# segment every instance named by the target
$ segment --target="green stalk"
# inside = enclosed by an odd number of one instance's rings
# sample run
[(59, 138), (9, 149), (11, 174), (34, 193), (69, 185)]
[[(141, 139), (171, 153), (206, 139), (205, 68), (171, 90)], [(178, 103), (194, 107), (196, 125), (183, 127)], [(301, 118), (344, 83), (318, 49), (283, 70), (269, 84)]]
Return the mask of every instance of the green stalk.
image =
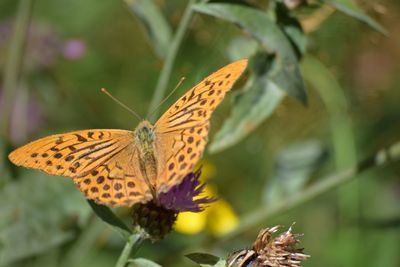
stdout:
[(0, 134), (4, 139), (8, 139), (9, 125), (10, 115), (14, 97), (18, 84), (18, 80), (20, 76), (23, 63), (23, 58), (25, 50), (28, 30), (32, 12), (34, 0), (20, 0), (18, 7), (16, 21), (13, 31), (13, 35), (10, 44), (10, 50), (7, 57), (3, 84), (3, 99), (0, 109), (1, 118), (0, 123)]
[[(305, 78), (319, 94), (330, 116), (333, 149), (337, 172), (343, 170), (357, 163), (355, 139), (350, 115), (348, 113), (349, 105), (345, 96), (344, 91), (334, 76), (322, 62), (312, 56), (308, 55), (302, 59), (301, 65)], [(355, 181), (346, 185), (341, 187), (338, 191), (338, 195), (339, 219), (342, 225), (346, 225), (347, 221), (359, 216), (359, 201), (360, 193), (359, 180)], [(360, 238), (359, 228), (355, 227), (352, 231), (352, 239), (357, 244), (352, 247), (354, 255), (360, 255), (356, 253), (359, 250)], [(349, 235), (348, 231), (341, 227), (338, 231), (338, 235)]]
[(186, 31), (191, 21), (193, 15), (193, 11), (192, 6), (195, 4), (196, 0), (190, 0), (185, 10), (181, 20), (167, 52), (167, 56), (157, 83), (153, 97), (151, 101), (147, 116), (149, 120), (151, 120), (158, 115), (158, 111), (155, 110), (164, 97), (170, 78), (179, 48), (181, 44)]
[(124, 248), (120, 255), (120, 256), (115, 266), (118, 267), (125, 267), (131, 255), (135, 254), (136, 252), (139, 248), (141, 244), (145, 239), (142, 234), (138, 233), (140, 234), (135, 234), (131, 235), (126, 243)]
[[(12, 106), (14, 102), (15, 94), (18, 84), (18, 80), (20, 76), (22, 67), (24, 53), (26, 44), (27, 34), (31, 17), (33, 6), (33, 0), (20, 0), (18, 6), (15, 24), (12, 38), (10, 42), (9, 51), (7, 54), (6, 63), (4, 73), (4, 78), (2, 86), (3, 93), (2, 102), (0, 105), (0, 170), (5, 170), (4, 166), (5, 150), (7, 140), (9, 140), (9, 123)], [(4, 184), (9, 177), (5, 172), (0, 183), (0, 186)]]
[(261, 224), (265, 222), (268, 218), (276, 216), (301, 205), (317, 197), (338, 187), (343, 184), (352, 180), (359, 174), (367, 170), (396, 161), (400, 159), (400, 141), (385, 149), (384, 149), (353, 166), (345, 170), (328, 176), (324, 178), (315, 179), (321, 181), (294, 195), (270, 207), (266, 207), (264, 206), (242, 217), (244, 218), (236, 229), (220, 239), (221, 243), (251, 229), (256, 228)]

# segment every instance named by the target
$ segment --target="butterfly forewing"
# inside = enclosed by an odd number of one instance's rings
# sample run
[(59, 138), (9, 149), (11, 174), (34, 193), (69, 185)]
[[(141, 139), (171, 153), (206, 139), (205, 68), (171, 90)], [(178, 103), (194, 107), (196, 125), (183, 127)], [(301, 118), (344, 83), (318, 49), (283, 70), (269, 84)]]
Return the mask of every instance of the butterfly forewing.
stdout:
[(133, 132), (124, 130), (116, 130), (104, 129), (102, 130), (85, 130), (49, 136), (30, 143), (17, 149), (10, 154), (9, 158), (14, 164), (26, 167), (40, 170), (53, 175), (71, 176), (78, 187), (88, 198), (93, 199), (102, 204), (119, 205), (124, 205), (128, 203), (132, 203), (143, 202), (152, 197), (140, 174), (135, 168), (132, 162), (137, 161), (136, 148), (133, 142)]
[(159, 163), (160, 176), (157, 181), (158, 192), (164, 192), (173, 186), (181, 182), (185, 175), (192, 170), (193, 166), (200, 158), (204, 150), (207, 140), (210, 116), (216, 107), (223, 99), (225, 95), (232, 87), (235, 82), (240, 76), (247, 66), (247, 60), (243, 59), (232, 63), (215, 72), (203, 80), (191, 89), (168, 109), (155, 124), (155, 129), (157, 137), (157, 146), (163, 159)]

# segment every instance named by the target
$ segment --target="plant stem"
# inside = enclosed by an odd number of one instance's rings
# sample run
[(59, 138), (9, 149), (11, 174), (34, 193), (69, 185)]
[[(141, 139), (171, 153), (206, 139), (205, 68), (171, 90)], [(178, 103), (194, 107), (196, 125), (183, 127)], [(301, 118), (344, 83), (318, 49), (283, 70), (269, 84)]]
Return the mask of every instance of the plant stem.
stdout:
[(8, 139), (9, 125), (10, 115), (14, 97), (15, 97), (15, 92), (17, 88), (18, 82), (21, 72), (28, 30), (32, 12), (34, 0), (20, 0), (18, 5), (17, 16), (10, 45), (10, 50), (7, 57), (3, 84), (3, 95), (2, 102), (0, 106), (0, 112), (1, 116), (0, 125), (0, 134), (4, 139)]
[(138, 249), (145, 238), (144, 238), (143, 234), (139, 233), (131, 235), (126, 243), (124, 248), (120, 255), (120, 256), (115, 266), (118, 267), (125, 267), (131, 255), (135, 253)]
[(296, 207), (345, 183), (352, 180), (359, 174), (374, 167), (381, 166), (400, 159), (400, 141), (386, 149), (382, 149), (377, 153), (360, 162), (354, 166), (343, 171), (330, 175), (325, 178), (317, 179), (319, 182), (296, 194), (284, 200), (278, 202), (274, 206), (268, 207), (264, 206), (257, 210), (243, 216), (243, 219), (237, 229), (231, 232), (219, 240), (222, 242), (226, 241), (246, 231), (256, 227), (264, 222), (269, 218), (283, 213)]
[[(357, 163), (357, 156), (356, 145), (352, 122), (351, 118), (348, 112), (349, 108), (349, 104), (342, 88), (334, 76), (326, 66), (319, 60), (307, 54), (302, 60), (301, 65), (305, 79), (319, 94), (329, 114), (331, 127), (333, 151), (337, 171), (341, 171)], [(343, 186), (337, 191), (338, 217), (339, 223), (344, 224), (354, 216), (360, 215), (360, 181), (358, 180)], [(356, 253), (359, 248), (360, 240), (360, 228), (354, 227), (352, 234), (355, 246), (352, 247), (354, 255), (359, 255)], [(347, 230), (340, 226), (337, 230), (338, 235)], [(313, 75), (318, 72), (320, 75)]]
[[(4, 73), (4, 78), (2, 86), (2, 97), (0, 105), (0, 170), (5, 170), (5, 149), (7, 140), (9, 140), (9, 125), (11, 112), (20, 75), (23, 61), (24, 50), (25, 50), (27, 34), (33, 7), (34, 0), (20, 0), (19, 2), (15, 24), (13, 28), (13, 35), (10, 42), (9, 51), (6, 55), (7, 55)], [(10, 176), (3, 172), (3, 179), (1, 179), (0, 186), (2, 186)]]
[(190, 0), (185, 10), (180, 23), (179, 24), (168, 50), (166, 59), (157, 83), (153, 97), (151, 101), (147, 116), (151, 120), (158, 115), (158, 111), (154, 110), (162, 100), (164, 96), (169, 82), (173, 67), (178, 51), (183, 39), (185, 33), (189, 25), (192, 18), (193, 12), (192, 6), (197, 0)]

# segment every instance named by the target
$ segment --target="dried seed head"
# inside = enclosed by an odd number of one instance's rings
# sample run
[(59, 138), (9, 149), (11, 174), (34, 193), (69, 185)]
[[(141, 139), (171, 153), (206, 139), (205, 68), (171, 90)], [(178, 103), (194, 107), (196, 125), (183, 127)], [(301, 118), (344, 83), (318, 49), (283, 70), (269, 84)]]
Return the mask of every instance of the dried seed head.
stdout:
[(272, 239), (273, 234), (277, 232), (280, 226), (274, 226), (276, 227), (262, 229), (259, 234), (251, 249), (244, 249), (233, 253), (228, 257), (226, 265), (228, 267), (300, 267), (301, 262), (310, 257), (310, 256), (303, 253), (303, 249), (294, 248), (299, 241), (295, 238), (300, 235), (292, 234), (292, 226), (287, 231)]

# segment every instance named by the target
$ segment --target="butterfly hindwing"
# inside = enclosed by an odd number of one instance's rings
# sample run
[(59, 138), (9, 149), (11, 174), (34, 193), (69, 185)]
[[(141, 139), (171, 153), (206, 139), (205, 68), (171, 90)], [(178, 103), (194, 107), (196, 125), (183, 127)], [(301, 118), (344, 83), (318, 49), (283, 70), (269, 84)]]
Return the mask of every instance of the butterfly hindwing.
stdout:
[(153, 198), (152, 195), (147, 184), (142, 177), (138, 168), (137, 150), (132, 143), (131, 143), (129, 148), (123, 150), (114, 157), (103, 163), (86, 175), (78, 176), (73, 178), (74, 182), (87, 198), (93, 199), (97, 202), (105, 205), (116, 206), (131, 206), (136, 203), (142, 202), (143, 203)]
[(220, 69), (207, 77), (191, 89), (168, 109), (155, 124), (155, 128), (157, 137), (157, 145), (163, 158), (159, 163), (160, 176), (158, 180), (158, 191), (164, 192), (181, 181), (186, 174), (191, 171), (194, 165), (201, 157), (207, 142), (210, 116), (219, 103), (222, 101), (225, 95), (232, 87), (235, 82), (240, 76), (247, 66), (247, 60), (243, 59), (232, 63)]

